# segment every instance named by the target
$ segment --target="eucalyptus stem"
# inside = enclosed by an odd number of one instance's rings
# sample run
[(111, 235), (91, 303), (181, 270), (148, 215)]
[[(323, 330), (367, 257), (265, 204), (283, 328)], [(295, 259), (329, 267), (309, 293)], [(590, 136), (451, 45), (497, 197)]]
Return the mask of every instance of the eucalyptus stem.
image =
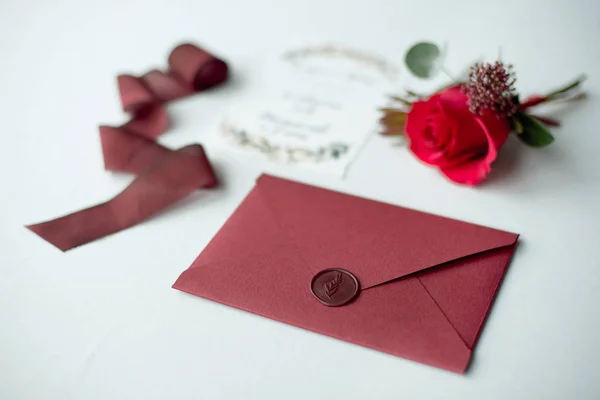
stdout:
[(412, 102), (408, 100), (398, 96), (391, 96), (389, 97), (393, 100), (401, 103), (408, 107), (412, 107)]
[(459, 81), (452, 76), (443, 65), (440, 68), (440, 69), (453, 83), (453, 85), (459, 83)]
[(581, 76), (576, 79), (576, 80), (564, 87), (556, 90), (550, 93), (545, 96), (548, 100), (552, 100), (554, 98), (558, 97), (562, 97), (563, 95), (567, 95), (568, 93), (569, 92), (578, 87), (585, 81), (586, 77), (585, 75), (581, 75)]
[(419, 99), (427, 97), (427, 96), (419, 94), (411, 90), (405, 90), (406, 94), (412, 97)]

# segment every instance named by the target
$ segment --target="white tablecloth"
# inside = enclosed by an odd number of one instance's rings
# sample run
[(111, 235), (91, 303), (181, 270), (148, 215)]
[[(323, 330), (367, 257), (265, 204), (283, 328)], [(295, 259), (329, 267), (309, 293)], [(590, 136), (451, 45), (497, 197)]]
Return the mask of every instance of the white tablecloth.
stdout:
[[(0, 98), (2, 142), (0, 146), (0, 399), (415, 399), (591, 399), (600, 397), (600, 311), (600, 212), (600, 144), (598, 102), (600, 63), (600, 4), (596, 1), (385, 1), (106, 0), (99, 2), (72, 0), (3, 0), (0, 5)], [(272, 51), (296, 44), (340, 43), (378, 52), (401, 64), (405, 49), (420, 38), (448, 44), (447, 68), (457, 71), (481, 56), (493, 61), (501, 46), (502, 58), (515, 64), (521, 93), (541, 92), (587, 71), (590, 99), (559, 114), (564, 126), (554, 130), (556, 142), (545, 150), (529, 149), (512, 139), (503, 151), (488, 182), (476, 189), (455, 186), (384, 137), (372, 137), (343, 180), (297, 170), (288, 174), (298, 180), (519, 233), (522, 239), (475, 353), (473, 365), (464, 377), (298, 329), (178, 292), (170, 287), (181, 271), (187, 268), (252, 186), (266, 164), (215, 151), (211, 152), (225, 187), (197, 195), (148, 222), (64, 254), (22, 227), (109, 199), (126, 185), (130, 177), (104, 172), (96, 125), (122, 121), (114, 78), (120, 71), (141, 72), (164, 63), (169, 50), (183, 40), (193, 40), (230, 61), (236, 79), (220, 91), (183, 100), (169, 108), (178, 125), (160, 141), (172, 147), (206, 139), (229, 103), (253, 90), (252, 78)], [(406, 85), (426, 85), (407, 78)]]

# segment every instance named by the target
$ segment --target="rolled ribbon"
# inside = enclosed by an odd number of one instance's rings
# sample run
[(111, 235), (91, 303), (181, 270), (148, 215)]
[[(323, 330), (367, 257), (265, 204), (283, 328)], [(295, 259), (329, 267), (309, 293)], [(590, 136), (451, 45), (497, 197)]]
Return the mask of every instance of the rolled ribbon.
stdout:
[(134, 173), (138, 176), (125, 190), (109, 201), (50, 221), (27, 226), (32, 231), (61, 250), (65, 251), (130, 227), (143, 221), (169, 205), (182, 199), (198, 189), (215, 187), (218, 182), (211, 165), (201, 145), (195, 143), (173, 151), (153, 141), (168, 128), (168, 117), (164, 103), (219, 85), (227, 79), (228, 69), (226, 63), (194, 45), (184, 44), (175, 48), (169, 55), (169, 71), (152, 70), (140, 77), (121, 75), (117, 78), (121, 103), (124, 111), (131, 113), (132, 117), (126, 124), (116, 127), (103, 125), (99, 127), (105, 170)]

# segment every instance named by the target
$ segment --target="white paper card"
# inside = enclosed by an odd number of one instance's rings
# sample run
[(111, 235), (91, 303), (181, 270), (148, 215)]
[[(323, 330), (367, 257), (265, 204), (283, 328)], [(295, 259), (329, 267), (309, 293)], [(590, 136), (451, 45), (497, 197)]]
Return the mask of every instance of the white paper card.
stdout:
[(361, 52), (335, 46), (323, 46), (287, 52), (266, 66), (263, 75), (264, 85), (245, 101), (235, 106), (221, 123), (216, 140), (218, 147), (268, 159), (273, 162), (292, 165), (342, 177), (350, 163), (356, 156), (370, 134), (376, 130), (379, 116), (378, 108), (386, 102), (386, 94), (392, 91), (398, 72), (393, 65), (378, 57)]

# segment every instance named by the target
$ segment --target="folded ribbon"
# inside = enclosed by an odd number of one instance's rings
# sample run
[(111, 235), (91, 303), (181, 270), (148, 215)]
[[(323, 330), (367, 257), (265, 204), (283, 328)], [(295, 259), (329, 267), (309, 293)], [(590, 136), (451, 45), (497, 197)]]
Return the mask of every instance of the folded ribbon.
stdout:
[(124, 191), (109, 201), (50, 221), (28, 226), (30, 230), (63, 251), (82, 245), (132, 226), (146, 219), (165, 207), (185, 197), (200, 188), (210, 188), (217, 185), (217, 179), (201, 145), (193, 144), (174, 151), (153, 141), (168, 128), (168, 117), (164, 103), (219, 85), (227, 79), (228, 66), (222, 61), (192, 44), (184, 44), (175, 48), (169, 56), (169, 71), (153, 70), (140, 77), (120, 74), (118, 81), (121, 103), (124, 110), (132, 114), (131, 120), (120, 127), (103, 126), (99, 128), (105, 166), (107, 170), (133, 173), (139, 175)]

